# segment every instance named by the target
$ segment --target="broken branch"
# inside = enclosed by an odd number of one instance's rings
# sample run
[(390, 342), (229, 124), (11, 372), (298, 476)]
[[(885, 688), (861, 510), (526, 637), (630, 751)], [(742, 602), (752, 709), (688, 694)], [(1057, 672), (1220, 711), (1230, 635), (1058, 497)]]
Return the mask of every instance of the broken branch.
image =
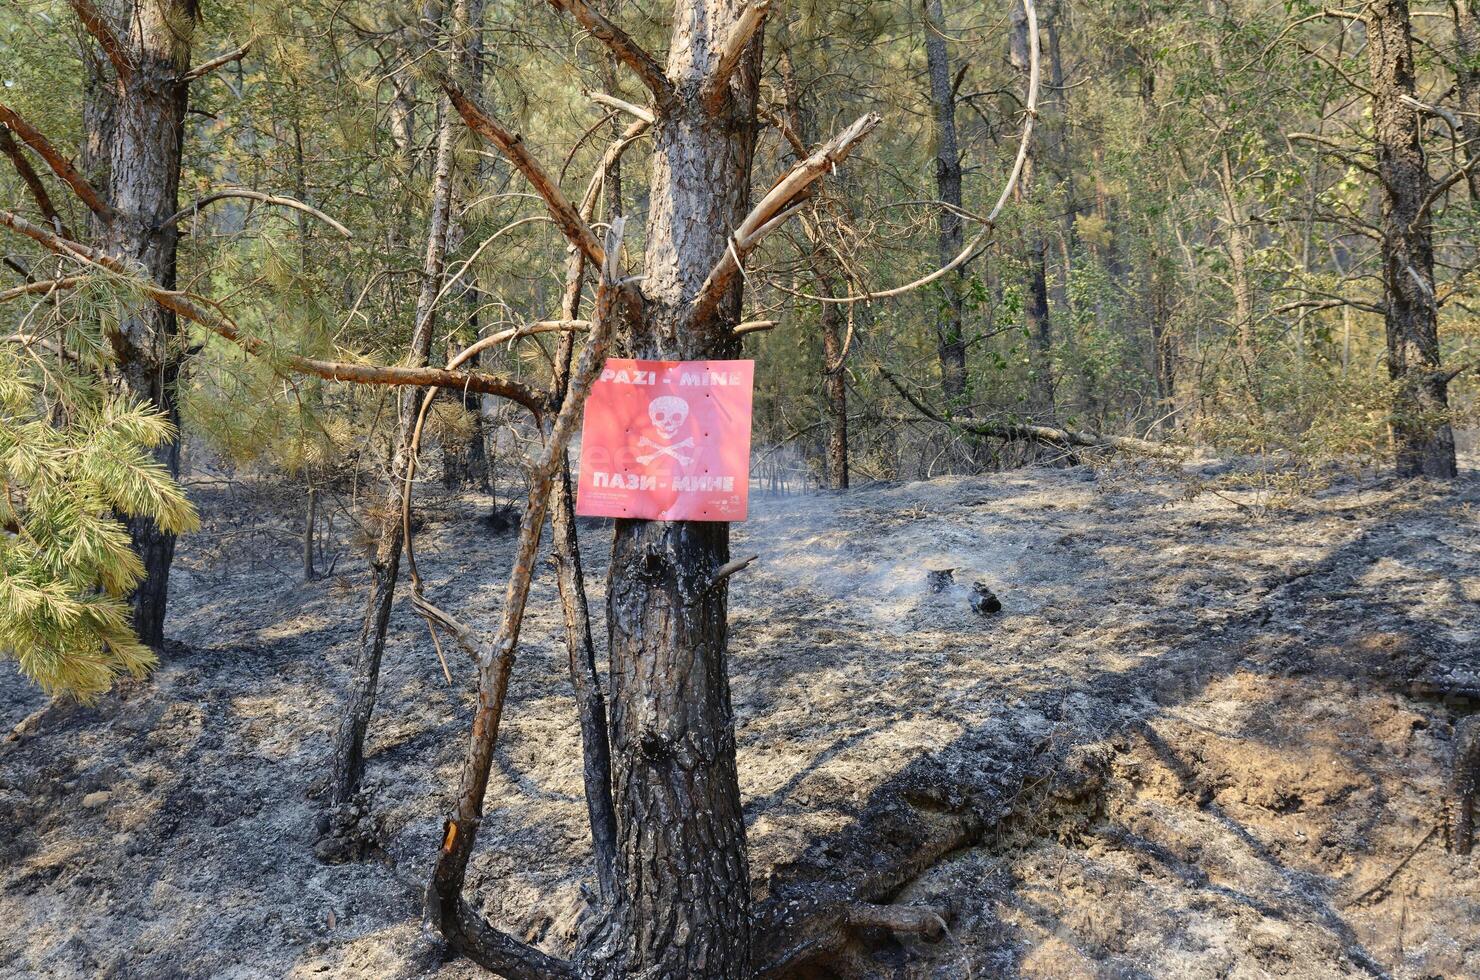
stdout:
[(240, 60), (248, 53), (255, 40), (253, 39), (234, 50), (219, 56), (191, 69), (183, 75), (183, 80), (187, 82), (194, 81), (206, 76), (224, 65)]
[(261, 338), (243, 336), (231, 320), (190, 294), (165, 289), (146, 277), (135, 277), (122, 261), (79, 243), (68, 241), (8, 211), (0, 211), (0, 223), (34, 240), (55, 253), (77, 259), (119, 275), (130, 276), (130, 283), (161, 306), (234, 343), (246, 352), (269, 360), (275, 366), (332, 380), (395, 386), (444, 387), (500, 396), (515, 402), (539, 415), (545, 406), (540, 393), (516, 380), (479, 372), (461, 372), (431, 367), (386, 366), (322, 360), (278, 351)]
[(134, 66), (112, 26), (89, 0), (69, 0), (70, 5), (85, 29), (97, 40), (120, 77), (125, 78), (132, 74)]
[(448, 79), (443, 77), (441, 85), (469, 128), (492, 143), (523, 174), (546, 204), (563, 233), (590, 261), (599, 266), (605, 264), (605, 254), (595, 234), (573, 205), (525, 147), (522, 136), (508, 130), (485, 112)]
[(730, 81), (750, 43), (762, 27), (772, 8), (772, 0), (751, 0), (740, 12), (722, 46), (719, 59), (712, 72), (704, 82), (700, 95), (701, 101), (712, 113), (722, 106)]
[(709, 274), (693, 302), (695, 319), (702, 319), (712, 313), (729, 289), (745, 258), (765, 237), (794, 213), (797, 201), (810, 186), (847, 158), (857, 144), (877, 126), (881, 117), (875, 113), (868, 113), (830, 140), (820, 149), (785, 173), (745, 218), (731, 236), (731, 246)]

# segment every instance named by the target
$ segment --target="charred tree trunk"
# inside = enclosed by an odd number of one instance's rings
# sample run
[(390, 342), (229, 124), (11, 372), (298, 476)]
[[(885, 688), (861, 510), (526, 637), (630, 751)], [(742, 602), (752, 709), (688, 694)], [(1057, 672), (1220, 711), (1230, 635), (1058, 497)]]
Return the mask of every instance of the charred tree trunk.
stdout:
[[(176, 287), (177, 230), (173, 224), (160, 228), (176, 212), (188, 88), (184, 75), (189, 66), (192, 37), (198, 13), (194, 0), (141, 0), (133, 5), (124, 33), (119, 36), (129, 68), (116, 71), (115, 112), (109, 159), (108, 199), (114, 211), (103, 241), (108, 251), (138, 265), (149, 278), (168, 290)], [(156, 407), (178, 427), (176, 384), (180, 365), (176, 315), (156, 304), (142, 304), (123, 317), (109, 338), (117, 356), (121, 384), (133, 398)], [(124, 520), (146, 573), (132, 596), (134, 627), (140, 639), (156, 649), (162, 645), (170, 567), (175, 549), (175, 535), (159, 528), (149, 517), (128, 517)], [(153, 451), (156, 459), (173, 477), (179, 472), (179, 432)], [(105, 128), (104, 100), (96, 103), (100, 116), (89, 123)]]
[[(349, 699), (336, 741), (331, 779), (331, 802), (337, 805), (347, 804), (358, 791), (364, 767), (364, 742), (377, 695), (378, 681), (404, 542), (404, 530), (400, 515), (402, 484), (408, 470), (412, 438), (423, 393), (409, 387), (400, 394), (397, 434), (383, 509), (377, 516), (380, 528), (371, 560), (371, 583)], [(453, 163), (455, 144), (455, 115), (445, 97), (440, 101), (431, 206), (422, 281), (406, 364), (421, 367), (429, 362), (436, 317), (435, 301), (444, 280), (446, 250), (453, 195)]]
[(1391, 422), (1398, 475), (1452, 478), (1457, 475), (1454, 438), (1449, 418), (1446, 376), (1441, 369), (1429, 194), (1432, 186), (1421, 141), (1420, 121), (1416, 111), (1401, 100), (1416, 97), (1411, 29), (1407, 0), (1377, 0), (1368, 9), (1368, 38), (1377, 165), (1381, 185), (1383, 274), (1386, 304), (1385, 317), (1389, 373), (1396, 385)]
[[(945, 23), (941, 0), (926, 0), (925, 44), (936, 142), (935, 172), (939, 199), (945, 206), (940, 209), (938, 224), (938, 250), (941, 265), (946, 265), (961, 251), (964, 241), (963, 220), (959, 211), (962, 206), (962, 172), (955, 117), (955, 94), (943, 32)], [(964, 287), (966, 271), (964, 266), (941, 278), (942, 308), (937, 325), (937, 343), (945, 400), (952, 410), (963, 410), (970, 400), (964, 329)]]
[[(729, 527), (725, 523), (622, 521), (616, 522), (608, 589), (613, 787), (618, 845), (617, 943), (607, 969), (612, 977), (748, 978), (751, 960), (748, 860), (736, 765), (734, 723), (727, 673), (727, 583), (710, 584), (710, 576), (729, 560)], [(748, 213), (761, 42), (753, 40), (713, 112), (698, 95), (738, 12), (734, 0), (678, 0), (667, 69), (676, 97), (655, 122), (642, 321), (633, 325), (623, 345), (631, 356), (659, 359), (733, 358), (740, 346), (731, 329), (739, 321), (742, 279), (738, 279), (710, 314), (696, 317), (691, 307), (710, 271), (727, 252), (729, 234)]]

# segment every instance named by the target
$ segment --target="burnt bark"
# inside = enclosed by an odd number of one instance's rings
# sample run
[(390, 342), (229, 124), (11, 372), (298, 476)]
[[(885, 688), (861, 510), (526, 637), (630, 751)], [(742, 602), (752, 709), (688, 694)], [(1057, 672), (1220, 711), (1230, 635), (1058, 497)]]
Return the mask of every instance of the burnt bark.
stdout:
[(1368, 39), (1377, 166), (1381, 188), (1383, 277), (1386, 303), (1385, 319), (1389, 375), (1396, 385), (1390, 422), (1397, 475), (1454, 478), (1457, 474), (1454, 438), (1449, 418), (1447, 378), (1442, 369), (1438, 333), (1438, 303), (1435, 293), (1432, 223), (1428, 200), (1433, 183), (1426, 166), (1419, 115), (1402, 100), (1416, 97), (1410, 18), (1406, 0), (1377, 0), (1368, 9)]
[[(105, 250), (136, 265), (150, 279), (166, 290), (176, 288), (178, 235), (174, 224), (161, 227), (177, 208), (188, 86), (183, 77), (189, 66), (191, 42), (198, 13), (194, 0), (141, 0), (134, 4), (121, 39), (132, 70), (115, 73), (114, 118), (109, 163), (107, 198), (115, 211), (104, 235)], [(175, 314), (156, 304), (141, 304), (122, 318), (109, 337), (118, 361), (118, 380), (130, 397), (155, 407), (178, 428), (177, 387), (181, 355), (177, 341), (178, 325)], [(176, 536), (159, 528), (149, 517), (129, 516), (123, 519), (146, 573), (131, 597), (134, 627), (141, 641), (156, 648), (162, 647), (169, 574)], [(153, 451), (154, 457), (171, 476), (179, 475), (179, 431)], [(95, 118), (88, 126), (105, 126)]]
[[(614, 914), (615, 940), (602, 968), (611, 977), (748, 978), (752, 954), (747, 850), (735, 758), (734, 720), (727, 675), (727, 580), (710, 586), (711, 574), (729, 560), (729, 526), (723, 523), (621, 521), (615, 527), (608, 587), (611, 723), (619, 896)], [(711, 316), (696, 319), (689, 311), (704, 281), (728, 250), (728, 235), (748, 213), (761, 43), (753, 39), (713, 114), (697, 96), (739, 11), (733, 0), (678, 0), (666, 71), (677, 96), (654, 125), (643, 317), (631, 326), (622, 346), (632, 357), (686, 359), (734, 357), (743, 281), (737, 277)]]
[[(962, 206), (962, 171), (955, 116), (955, 97), (948, 54), (943, 34), (944, 18), (941, 0), (926, 0), (925, 44), (935, 135), (935, 173), (938, 197), (945, 206), (940, 209), (937, 227), (938, 251), (941, 266), (947, 265), (961, 251), (964, 241), (963, 220), (959, 211)], [(954, 411), (963, 409), (970, 400), (964, 329), (964, 288), (966, 269), (962, 266), (940, 279), (942, 306), (937, 323), (937, 345), (945, 399)]]

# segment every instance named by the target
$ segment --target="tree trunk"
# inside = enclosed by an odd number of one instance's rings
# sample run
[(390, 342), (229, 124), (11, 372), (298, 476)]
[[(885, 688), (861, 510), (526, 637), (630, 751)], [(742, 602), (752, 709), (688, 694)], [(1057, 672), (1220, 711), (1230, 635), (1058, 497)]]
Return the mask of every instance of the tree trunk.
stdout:
[[(348, 704), (337, 738), (333, 763), (331, 802), (337, 805), (349, 802), (359, 789), (364, 763), (364, 742), (373, 710), (404, 540), (400, 509), (402, 486), (410, 460), (411, 441), (423, 392), (410, 386), (400, 393), (397, 435), (375, 549), (371, 557), (371, 583)], [(453, 196), (453, 165), (455, 145), (455, 114), (445, 97), (440, 99), (431, 206), (422, 281), (407, 360), (409, 366), (425, 366), (429, 361), (436, 316), (435, 300), (444, 282), (446, 248)]]
[[(1466, 156), (1473, 158), (1480, 155), (1480, 13), (1475, 0), (1450, 0), (1454, 18), (1458, 64), (1456, 71), (1456, 84), (1461, 134), (1465, 142)], [(1480, 204), (1480, 168), (1472, 168), (1467, 175), (1467, 183), (1472, 201)]]
[(1411, 30), (1407, 0), (1377, 0), (1368, 7), (1368, 38), (1377, 165), (1381, 184), (1383, 274), (1386, 303), (1385, 319), (1390, 377), (1396, 382), (1391, 423), (1398, 475), (1452, 478), (1457, 475), (1454, 438), (1449, 419), (1446, 376), (1442, 372), (1438, 334), (1431, 219), (1426, 200), (1432, 187), (1421, 142), (1420, 120), (1417, 112), (1400, 100), (1416, 96)]
[[(1042, 418), (1051, 418), (1055, 413), (1055, 386), (1052, 368), (1052, 337), (1046, 271), (1046, 245), (1038, 216), (1028, 212), (1024, 224), (1023, 241), (1026, 270), (1024, 286), (1024, 308), (1025, 326), (1033, 347), (1033, 385), (1035, 397), (1034, 414)], [(1010, 58), (1013, 65), (1026, 78), (1030, 70), (1030, 44), (1028, 19), (1025, 7), (1019, 2), (1013, 9), (1010, 37)], [(1030, 145), (1016, 189), (1019, 202), (1028, 202), (1034, 197), (1037, 173), (1037, 151)]]
[[(105, 236), (105, 250), (139, 264), (149, 278), (168, 290), (176, 287), (177, 228), (173, 225), (157, 230), (178, 208), (178, 190), (188, 87), (182, 76), (188, 68), (197, 10), (194, 0), (142, 0), (134, 5), (120, 40), (133, 69), (118, 76), (109, 167), (109, 202), (116, 211)], [(121, 319), (109, 339), (118, 358), (121, 383), (133, 398), (156, 407), (178, 427), (176, 384), (180, 367), (176, 315), (155, 303), (139, 304)], [(147, 517), (126, 517), (125, 522), (146, 574), (132, 595), (134, 627), (142, 642), (159, 649), (162, 644), (169, 575), (176, 540)], [(153, 451), (155, 459), (174, 477), (179, 471), (179, 432)], [(94, 103), (98, 114), (88, 125), (106, 127), (104, 100)]]
[[(710, 585), (710, 576), (730, 559), (728, 523), (619, 521), (615, 528), (608, 588), (613, 785), (618, 843), (617, 945), (606, 967), (609, 976), (629, 978), (744, 978), (751, 972), (749, 864), (735, 758), (734, 722), (727, 676), (727, 584)], [(677, 0), (667, 70), (677, 96), (654, 125), (642, 322), (633, 324), (623, 346), (631, 356), (660, 359), (732, 358), (740, 346), (732, 331), (740, 315), (741, 277), (711, 315), (696, 319), (689, 307), (748, 210), (761, 41), (753, 39), (716, 114), (696, 96), (742, 6), (731, 0)]]
[(307, 490), (306, 512), (302, 544), (303, 574), (304, 581), (312, 581), (317, 578), (314, 561), (314, 543), (317, 515), (317, 489), (311, 486)]
[[(962, 208), (962, 172), (955, 117), (955, 101), (948, 54), (943, 33), (945, 22), (941, 0), (926, 0), (925, 45), (936, 142), (935, 170), (939, 200), (947, 206), (941, 208), (938, 223), (938, 251), (941, 265), (946, 265), (960, 253), (964, 242), (962, 217), (956, 209)], [(938, 350), (945, 400), (952, 411), (964, 409), (969, 401), (969, 387), (964, 330), (964, 285), (966, 272), (964, 266), (940, 279), (943, 306), (937, 326)]]
[[(847, 378), (844, 368), (844, 341), (845, 311), (840, 304), (822, 303), (820, 314), (820, 324), (823, 392), (827, 427), (827, 443), (825, 455), (826, 484), (833, 489), (847, 489), (849, 484), (847, 395)], [(779, 65), (786, 97), (789, 123), (802, 146), (810, 149), (817, 141), (815, 115), (805, 106), (790, 50), (787, 46), (782, 52)], [(803, 234), (807, 243), (804, 257), (819, 295), (830, 297), (837, 296), (836, 279), (821, 241), (817, 222), (804, 222)]]

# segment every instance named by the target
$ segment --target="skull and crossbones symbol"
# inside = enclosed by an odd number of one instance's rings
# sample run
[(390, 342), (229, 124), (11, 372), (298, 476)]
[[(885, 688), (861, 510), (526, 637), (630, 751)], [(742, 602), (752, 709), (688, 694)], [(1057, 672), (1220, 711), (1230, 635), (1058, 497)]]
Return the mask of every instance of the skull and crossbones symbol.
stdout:
[[(687, 419), (690, 410), (687, 401), (677, 396), (665, 395), (652, 400), (647, 411), (658, 437), (666, 442), (674, 438)], [(645, 436), (638, 443), (639, 448), (651, 448), (653, 452), (635, 457), (640, 465), (646, 465), (661, 456), (669, 456), (684, 466), (693, 462), (693, 456), (685, 455), (679, 450), (695, 447), (693, 436), (671, 445), (663, 445)]]

